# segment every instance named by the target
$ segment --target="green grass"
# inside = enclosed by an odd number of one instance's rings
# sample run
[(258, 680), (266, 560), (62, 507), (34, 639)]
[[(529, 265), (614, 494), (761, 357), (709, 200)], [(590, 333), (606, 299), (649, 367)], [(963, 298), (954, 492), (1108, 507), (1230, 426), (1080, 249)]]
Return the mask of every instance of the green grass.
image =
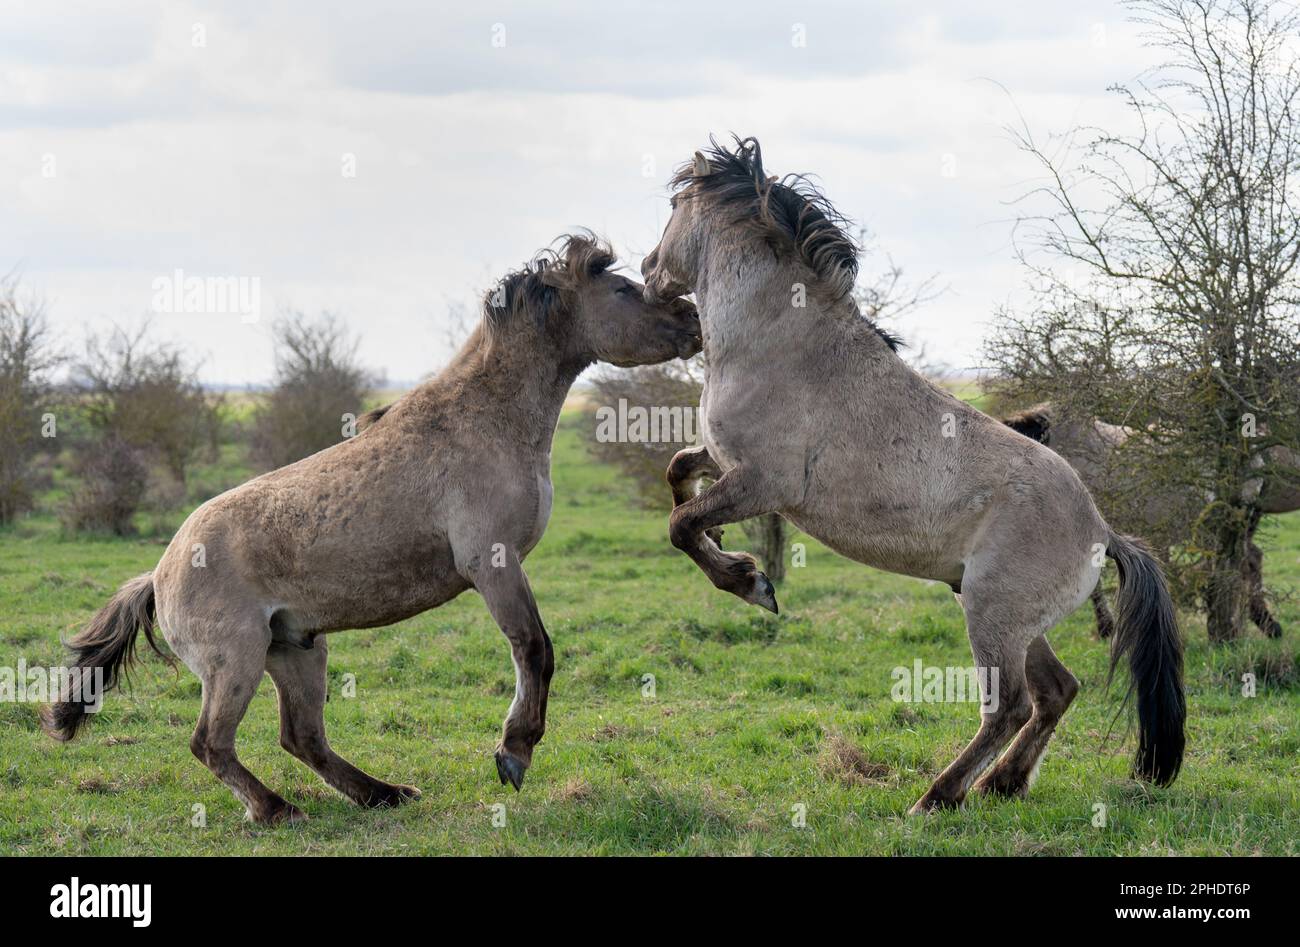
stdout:
[[(587, 460), (567, 414), (555, 449), (555, 507), (548, 534), (526, 564), (557, 652), (548, 729), (520, 795), (498, 784), (491, 755), (514, 684), (507, 646), (474, 593), (395, 627), (333, 636), (327, 723), (334, 748), (378, 777), (420, 785), (424, 799), (393, 812), (356, 809), (278, 747), (274, 689), (264, 682), (240, 731), (240, 753), (248, 768), (311, 815), (306, 825), (263, 829), (242, 822), (243, 808), (188, 752), (188, 738), (198, 710), (199, 682), (182, 668), (176, 676), (147, 660), (132, 693), (114, 692), (84, 737), (63, 747), (40, 735), (33, 704), (0, 703), (0, 854), (672, 853), (677, 854), (1294, 854), (1300, 833), (1300, 676), (1296, 659), (1300, 606), (1284, 599), (1277, 608), (1288, 634), (1279, 642), (1252, 636), (1228, 648), (1210, 649), (1200, 620), (1188, 618), (1189, 750), (1183, 774), (1171, 788), (1156, 791), (1126, 778), (1133, 741), (1108, 732), (1116, 701), (1104, 693), (1106, 654), (1085, 607), (1055, 630), (1053, 644), (1084, 685), (1055, 738), (1028, 802), (971, 800), (963, 811), (916, 820), (903, 813), (975, 731), (974, 704), (900, 704), (890, 699), (891, 670), (919, 658), (929, 665), (964, 665), (970, 660), (960, 610), (946, 587), (871, 571), (807, 541), (807, 566), (792, 570), (781, 591), (782, 615), (774, 618), (718, 591), (666, 541), (666, 517), (635, 508), (625, 485), (608, 469)], [(128, 541), (63, 537), (51, 516), (37, 516), (0, 536), (0, 666), (58, 664), (58, 637), (78, 628), (123, 580), (154, 566), (167, 536)], [(1279, 593), (1300, 587), (1300, 515), (1290, 515), (1266, 538), (1266, 578)], [(1258, 697), (1241, 697), (1239, 678), (1249, 670), (1258, 675)], [(345, 674), (356, 676), (356, 698), (342, 695)], [(206, 827), (191, 826), (195, 806), (206, 807)], [(1106, 827), (1092, 825), (1098, 803), (1106, 807)], [(647, 673), (655, 677), (655, 696), (642, 696)], [(806, 814), (805, 828), (791, 825), (798, 805)]]

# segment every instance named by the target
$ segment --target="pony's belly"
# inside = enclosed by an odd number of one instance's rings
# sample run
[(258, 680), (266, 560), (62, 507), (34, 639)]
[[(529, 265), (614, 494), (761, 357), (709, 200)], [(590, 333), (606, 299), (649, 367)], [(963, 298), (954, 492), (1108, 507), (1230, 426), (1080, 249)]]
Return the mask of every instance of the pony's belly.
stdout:
[(903, 528), (873, 528), (861, 525), (855, 528), (848, 526), (846, 520), (836, 515), (824, 516), (808, 511), (781, 511), (783, 515), (802, 531), (815, 538), (840, 555), (883, 571), (954, 584), (959, 583), (964, 569), (961, 559), (950, 546), (939, 538)]
[(364, 594), (353, 597), (314, 601), (296, 608), (291, 605), (287, 610), (301, 627), (322, 633), (346, 630), (387, 626), (422, 613), (453, 599), (471, 586), (447, 563), (448, 567), (437, 569), (437, 573), (416, 584), (387, 583), (380, 581), (369, 587)]
[(390, 543), (367, 543), (358, 537), (351, 543), (318, 549), (294, 563), (294, 570), (264, 579), (261, 585), (268, 600), (291, 615), (299, 628), (321, 632), (384, 626), (441, 605), (469, 587), (456, 569), (452, 549), (443, 536), (412, 531), (410, 535), (390, 537)]

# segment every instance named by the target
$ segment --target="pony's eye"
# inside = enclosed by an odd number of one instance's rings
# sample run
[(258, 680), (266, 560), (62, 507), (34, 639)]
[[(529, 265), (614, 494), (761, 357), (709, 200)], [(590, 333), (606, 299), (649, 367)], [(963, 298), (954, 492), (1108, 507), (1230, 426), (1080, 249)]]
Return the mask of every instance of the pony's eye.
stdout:
[(616, 295), (623, 296), (631, 295), (633, 291), (632, 287), (626, 285), (622, 285), (616, 291)]

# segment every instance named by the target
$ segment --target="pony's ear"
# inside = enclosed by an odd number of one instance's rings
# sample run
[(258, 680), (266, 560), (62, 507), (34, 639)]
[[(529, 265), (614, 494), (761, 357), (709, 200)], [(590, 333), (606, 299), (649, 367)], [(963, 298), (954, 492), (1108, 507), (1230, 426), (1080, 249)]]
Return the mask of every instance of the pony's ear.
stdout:
[(693, 174), (697, 177), (703, 177), (710, 175), (710, 168), (707, 160), (701, 152), (696, 151), (693, 160)]
[(555, 266), (548, 266), (540, 272), (541, 281), (544, 285), (561, 290), (568, 290), (574, 288), (575, 282), (572, 274), (568, 272), (567, 267)]

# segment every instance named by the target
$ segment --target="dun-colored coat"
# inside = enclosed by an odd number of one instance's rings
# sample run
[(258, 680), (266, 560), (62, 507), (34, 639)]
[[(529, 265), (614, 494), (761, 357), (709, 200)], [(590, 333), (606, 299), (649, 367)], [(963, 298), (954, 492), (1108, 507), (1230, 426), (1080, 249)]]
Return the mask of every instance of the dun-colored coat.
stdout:
[[(178, 531), (154, 571), (128, 582), (70, 644), (78, 668), (103, 667), (110, 686), (131, 654), (137, 630), (144, 629), (151, 643), (155, 616), (172, 651), (202, 680), (202, 706), (190, 749), (246, 805), (248, 818), (260, 823), (303, 819), (303, 813), (261, 783), (236, 757), (234, 733), (265, 672), (272, 677), (279, 696), (282, 746), (350, 799), (367, 806), (392, 806), (419, 794), (414, 787), (377, 780), (343, 759), (327, 743), (324, 725), (328, 633), (390, 624), (437, 606), (474, 587), (510, 642), (517, 686), (496, 753), (498, 775), (518, 788), (544, 730), (553, 652), (521, 563), (543, 534), (551, 508), (550, 449), (562, 404), (577, 374), (596, 360), (622, 365), (649, 364), (693, 355), (701, 348), (695, 308), (679, 299), (647, 305), (640, 285), (610, 271), (615, 256), (588, 237), (570, 237), (554, 252), (507, 276), (485, 299), (483, 320), (448, 368), (392, 405), (371, 413), (358, 436), (229, 491), (197, 508)], [(65, 700), (46, 707), (45, 727), (59, 739), (71, 739), (87, 715), (83, 703)]]
[[(862, 316), (851, 298), (858, 252), (830, 203), (802, 179), (768, 177), (754, 139), (697, 154), (673, 177), (673, 212), (659, 244), (642, 265), (651, 302), (694, 291), (703, 329), (708, 371), (701, 400), (703, 446), (678, 453), (667, 472), (677, 503), (670, 520), (671, 541), (694, 560), (717, 587), (775, 611), (774, 589), (749, 554), (722, 552), (710, 533), (721, 525), (776, 511), (841, 554), (881, 569), (948, 583), (959, 595), (977, 668), (997, 671), (998, 700), (986, 703), (977, 735), (912, 808), (915, 813), (960, 803), (975, 779), (997, 759), (975, 787), (985, 793), (1026, 794), (1055, 727), (1079, 685), (1050, 649), (1044, 634), (1086, 599), (1099, 578), (1102, 552), (1118, 561), (1121, 577), (1120, 612), (1111, 661), (1128, 656), (1136, 690), (1140, 735), (1135, 771), (1161, 785), (1175, 779), (1185, 750), (1182, 644), (1159, 565), (1138, 543), (1110, 531), (1075, 472), (1056, 454), (959, 401), (915, 373), (894, 352), (893, 340)], [(695, 496), (692, 483), (705, 475), (715, 481)]]

